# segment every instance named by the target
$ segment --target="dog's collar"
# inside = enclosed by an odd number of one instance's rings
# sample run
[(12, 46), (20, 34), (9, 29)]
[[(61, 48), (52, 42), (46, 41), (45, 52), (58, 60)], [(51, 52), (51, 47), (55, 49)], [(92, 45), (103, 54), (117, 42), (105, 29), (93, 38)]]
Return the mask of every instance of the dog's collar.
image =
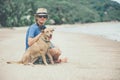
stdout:
[(43, 41), (47, 43), (51, 41), (44, 40), (46, 39), (41, 38)]

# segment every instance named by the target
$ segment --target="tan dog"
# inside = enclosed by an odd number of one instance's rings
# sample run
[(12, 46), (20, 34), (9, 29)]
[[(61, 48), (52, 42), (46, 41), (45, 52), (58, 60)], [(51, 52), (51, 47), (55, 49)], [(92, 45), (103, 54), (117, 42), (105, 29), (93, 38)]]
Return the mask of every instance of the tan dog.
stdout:
[(28, 64), (32, 64), (37, 60), (39, 56), (42, 56), (43, 61), (45, 65), (49, 65), (48, 64), (46, 60), (46, 56), (45, 55), (47, 54), (52, 64), (54, 64), (53, 58), (52, 57), (48, 50), (50, 47), (51, 42), (50, 44), (50, 39), (52, 36), (52, 32), (53, 34), (54, 29), (50, 28), (47, 28), (45, 29), (41, 32), (41, 36), (39, 37), (38, 41), (37, 41), (31, 46), (27, 49), (22, 58), (20, 61), (16, 62), (15, 61), (7, 62), (9, 64), (15, 63), (22, 64), (26, 64), (24, 65)]

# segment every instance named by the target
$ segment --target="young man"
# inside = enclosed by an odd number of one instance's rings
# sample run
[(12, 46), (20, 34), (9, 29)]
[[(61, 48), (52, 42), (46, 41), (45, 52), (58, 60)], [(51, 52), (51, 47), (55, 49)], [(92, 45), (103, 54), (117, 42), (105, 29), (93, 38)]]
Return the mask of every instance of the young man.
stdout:
[[(37, 12), (36, 10), (35, 19), (36, 23), (32, 24), (28, 29), (26, 35), (26, 49), (36, 42), (41, 34), (41, 30), (46, 28), (46, 26), (44, 25), (46, 21), (48, 18), (48, 16), (47, 9), (43, 8), (38, 8)], [(57, 48), (53, 45), (51, 45), (51, 49), (49, 50), (51, 54), (55, 54), (56, 55), (52, 55), (55, 63), (58, 63), (62, 61), (62, 62), (66, 62), (65, 58), (64, 60), (59, 59), (59, 57), (61, 54), (61, 52), (59, 48)], [(37, 62), (38, 63), (42, 63), (42, 61), (41, 56), (35, 63)], [(48, 59), (47, 61), (49, 62)]]

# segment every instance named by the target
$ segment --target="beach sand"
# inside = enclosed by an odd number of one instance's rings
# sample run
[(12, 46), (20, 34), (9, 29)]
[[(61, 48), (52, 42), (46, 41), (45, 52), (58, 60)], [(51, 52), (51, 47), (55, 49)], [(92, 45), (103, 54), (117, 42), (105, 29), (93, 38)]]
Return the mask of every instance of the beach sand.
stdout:
[(66, 57), (68, 58), (68, 62), (67, 63), (63, 63), (45, 66), (46, 65), (36, 65), (34, 66), (18, 64), (6, 64), (6, 61), (15, 61), (20, 60), (25, 50), (25, 33), (27, 29), (27, 28), (22, 27), (24, 28), (4, 29), (0, 29), (0, 80), (120, 80), (120, 42), (118, 42), (106, 39), (99, 36), (94, 36), (86, 34), (78, 33), (72, 33), (68, 32), (56, 31), (54, 32), (52, 41), (58, 46), (59, 46), (62, 51), (61, 59), (62, 57)]

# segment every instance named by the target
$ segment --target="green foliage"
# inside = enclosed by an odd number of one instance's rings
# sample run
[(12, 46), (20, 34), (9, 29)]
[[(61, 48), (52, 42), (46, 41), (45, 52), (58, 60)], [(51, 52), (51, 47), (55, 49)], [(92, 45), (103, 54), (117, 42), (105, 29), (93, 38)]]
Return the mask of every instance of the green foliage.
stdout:
[(68, 23), (70, 24), (78, 22), (82, 23), (99, 22), (107, 21), (111, 21), (115, 20), (120, 21), (120, 15), (119, 17), (120, 11), (120, 4), (116, 2), (109, 0), (0, 0), (0, 25), (3, 26), (11, 27), (14, 26), (22, 26), (29, 25), (33, 23), (34, 23), (34, 15), (37, 9), (37, 8), (42, 7), (47, 8), (49, 13), (49, 18), (47, 22), (47, 24), (64, 24)]

